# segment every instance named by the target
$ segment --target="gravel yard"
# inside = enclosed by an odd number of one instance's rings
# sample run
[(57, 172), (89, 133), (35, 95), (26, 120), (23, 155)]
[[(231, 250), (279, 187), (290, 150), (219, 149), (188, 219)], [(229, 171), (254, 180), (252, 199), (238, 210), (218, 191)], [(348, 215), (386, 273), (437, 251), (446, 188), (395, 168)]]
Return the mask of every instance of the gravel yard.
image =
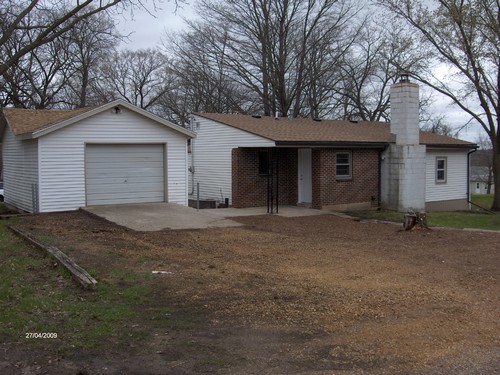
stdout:
[[(491, 374), (500, 373), (500, 233), (470, 232), (455, 230), (422, 230), (402, 231), (400, 226), (358, 222), (330, 215), (290, 218), (269, 215), (236, 218), (242, 227), (150, 232), (136, 232), (125, 229), (83, 212), (27, 216), (17, 224), (56, 245), (103, 282), (118, 269), (131, 273), (150, 274), (153, 270), (166, 272), (151, 277), (150, 283), (154, 286), (155, 304), (175, 305), (177, 311), (172, 318), (182, 322), (188, 317), (192, 320), (185, 330), (181, 324), (166, 337), (161, 322), (148, 326), (148, 311), (158, 306), (144, 306), (144, 323), (147, 334), (127, 349), (110, 344), (100, 353), (69, 353), (57, 366), (46, 370), (84, 368), (90, 373), (184, 374), (199, 373), (258, 374)], [(44, 351), (31, 352), (32, 360), (42, 361)], [(71, 345), (71, 338), (64, 338), (50, 345)], [(16, 347), (9, 355), (22, 355), (22, 347)], [(197, 311), (196, 316), (188, 316), (190, 311)]]

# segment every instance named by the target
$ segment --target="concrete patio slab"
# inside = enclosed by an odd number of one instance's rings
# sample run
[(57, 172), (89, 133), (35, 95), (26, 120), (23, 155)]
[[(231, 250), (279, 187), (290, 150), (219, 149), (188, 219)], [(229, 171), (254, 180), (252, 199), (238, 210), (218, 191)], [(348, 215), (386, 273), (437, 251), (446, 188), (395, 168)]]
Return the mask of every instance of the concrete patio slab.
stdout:
[[(136, 231), (156, 231), (164, 229), (202, 229), (222, 227), (232, 227), (241, 226), (241, 224), (235, 221), (230, 219), (231, 217), (246, 216), (254, 216), (267, 214), (267, 209), (263, 207), (241, 209), (231, 208), (197, 210), (189, 207), (168, 203), (149, 203), (145, 204), (115, 205), (90, 206), (83, 209), (107, 220)], [(301, 207), (287, 206), (279, 207), (279, 216), (290, 217), (306, 216), (328, 214), (328, 212)]]

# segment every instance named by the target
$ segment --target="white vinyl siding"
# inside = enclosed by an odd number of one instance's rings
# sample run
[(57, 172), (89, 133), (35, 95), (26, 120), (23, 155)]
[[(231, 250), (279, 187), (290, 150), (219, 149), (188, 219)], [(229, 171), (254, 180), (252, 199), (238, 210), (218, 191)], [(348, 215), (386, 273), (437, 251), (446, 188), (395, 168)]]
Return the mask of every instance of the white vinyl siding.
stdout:
[(164, 170), (164, 145), (145, 144), (133, 145), (114, 144), (110, 145), (98, 144), (86, 144), (85, 162), (87, 205), (118, 204), (154, 202), (161, 202), (165, 201), (164, 190), (165, 181)]
[(123, 108), (121, 112), (117, 114), (112, 110), (104, 111), (86, 119), (43, 136), (39, 138), (40, 206), (42, 212), (73, 210), (86, 205), (85, 178), (85, 144), (157, 144), (161, 143), (167, 145), (166, 166), (167, 189), (166, 193), (168, 202), (187, 205), (187, 151), (186, 142), (187, 136), (127, 109)]
[(239, 147), (271, 147), (275, 146), (275, 142), (233, 127), (200, 117), (196, 116), (196, 128), (192, 129), (197, 133), (197, 137), (193, 140), (192, 155), (195, 171), (193, 182), (195, 187), (190, 186), (196, 195), (196, 184), (200, 182), (200, 199), (216, 199), (229, 198), (231, 205), (232, 193), (232, 149)]
[(30, 212), (36, 211), (36, 201), (34, 205), (32, 187), (38, 184), (38, 146), (36, 140), (20, 140), (15, 138), (10, 128), (7, 125), (3, 140), (3, 162), (4, 192), (5, 202), (25, 211)]
[[(440, 150), (432, 149), (428, 147), (426, 157), (426, 202), (446, 201), (448, 200), (467, 199), (467, 188), (468, 184), (467, 177), (467, 150), (462, 151), (458, 151), (442, 149)], [(437, 175), (436, 168), (438, 159), (446, 159), (446, 183), (437, 181), (436, 177)]]

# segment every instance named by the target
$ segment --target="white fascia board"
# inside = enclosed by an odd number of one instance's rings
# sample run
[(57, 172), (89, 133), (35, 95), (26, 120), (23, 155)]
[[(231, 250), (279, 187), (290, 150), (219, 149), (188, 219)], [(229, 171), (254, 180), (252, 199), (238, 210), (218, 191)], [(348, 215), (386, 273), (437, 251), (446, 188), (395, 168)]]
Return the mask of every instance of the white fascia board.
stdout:
[(181, 133), (189, 138), (194, 138), (197, 136), (193, 132), (172, 123), (162, 118), (136, 106), (121, 99), (116, 100), (96, 108), (82, 113), (69, 119), (62, 121), (51, 126), (32, 133), (22, 135), (20, 139), (27, 139), (38, 138), (72, 124), (93, 116), (97, 114), (113, 108), (117, 106), (121, 106), (150, 119), (177, 132)]

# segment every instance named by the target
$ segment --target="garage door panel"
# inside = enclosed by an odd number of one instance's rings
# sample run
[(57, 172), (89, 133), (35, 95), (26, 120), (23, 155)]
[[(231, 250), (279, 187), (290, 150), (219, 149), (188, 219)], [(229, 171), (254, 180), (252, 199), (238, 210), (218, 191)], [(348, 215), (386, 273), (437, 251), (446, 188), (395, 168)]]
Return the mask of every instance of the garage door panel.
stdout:
[(165, 180), (164, 175), (164, 145), (159, 144), (137, 145), (86, 145), (86, 183), (87, 205), (157, 202), (164, 201)]
[(148, 196), (146, 197), (139, 197), (135, 196), (130, 198), (122, 197), (118, 197), (115, 195), (109, 197), (107, 196), (101, 197), (97, 200), (95, 201), (100, 202), (101, 202), (105, 201), (107, 203), (100, 203), (88, 204), (91, 205), (101, 205), (106, 204), (104, 205), (123, 204), (147, 203), (160, 203), (164, 201), (156, 200), (152, 200), (152, 198)]
[[(108, 177), (105, 183), (100, 184), (104, 186), (109, 185), (114, 186), (120, 184), (131, 190), (138, 189), (134, 186), (145, 185), (144, 182), (143, 176), (139, 177), (135, 177), (129, 177), (125, 180), (128, 182), (124, 183), (123, 177)], [(152, 176), (148, 178), (150, 184), (158, 184), (162, 187), (164, 183), (163, 177), (159, 176)], [(87, 192), (90, 189), (95, 189), (96, 187), (92, 180), (100, 179), (98, 178), (86, 179), (91, 183), (87, 185)]]
[(99, 185), (98, 187), (90, 185), (87, 190), (87, 194), (92, 194), (109, 193), (113, 194), (124, 193), (136, 194), (156, 192), (163, 189), (163, 183), (157, 182), (158, 183), (139, 184), (141, 183), (133, 184), (126, 184), (120, 183)]
[[(115, 179), (120, 180), (123, 182), (131, 178), (136, 178), (138, 183), (144, 178), (148, 178), (163, 177), (163, 168), (140, 168), (136, 167), (124, 168), (118, 168), (112, 167), (109, 169), (101, 169), (89, 171), (87, 174), (87, 179), (101, 180), (105, 178), (108, 179)], [(103, 183), (107, 183), (107, 181), (100, 181)]]
[(160, 164), (163, 160), (157, 155), (151, 155), (149, 156), (142, 153), (120, 153), (120, 155), (107, 155), (103, 154), (95, 155), (87, 155), (87, 160), (91, 162), (98, 162), (106, 157), (109, 162), (115, 162), (120, 163), (123, 159), (130, 158), (139, 162), (144, 161), (155, 161)]

